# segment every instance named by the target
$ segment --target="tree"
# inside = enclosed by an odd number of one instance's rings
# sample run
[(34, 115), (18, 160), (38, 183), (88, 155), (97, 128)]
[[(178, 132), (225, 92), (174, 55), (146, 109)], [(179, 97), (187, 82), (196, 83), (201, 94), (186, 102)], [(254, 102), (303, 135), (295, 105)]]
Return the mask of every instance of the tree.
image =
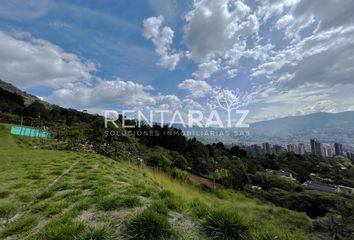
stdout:
[(223, 109), (228, 112), (227, 113), (227, 127), (230, 128), (232, 127), (231, 122), (231, 116), (232, 110), (235, 110), (243, 106), (244, 106), (248, 105), (250, 98), (250, 94), (249, 96), (247, 92), (242, 92), (237, 88), (236, 90), (222, 89), (218, 88), (213, 91), (213, 99), (212, 104), (215, 108), (219, 108)]
[(238, 146), (233, 146), (230, 150), (230, 154), (231, 156), (235, 156), (241, 158), (246, 157), (247, 155), (247, 151), (243, 149), (242, 149)]

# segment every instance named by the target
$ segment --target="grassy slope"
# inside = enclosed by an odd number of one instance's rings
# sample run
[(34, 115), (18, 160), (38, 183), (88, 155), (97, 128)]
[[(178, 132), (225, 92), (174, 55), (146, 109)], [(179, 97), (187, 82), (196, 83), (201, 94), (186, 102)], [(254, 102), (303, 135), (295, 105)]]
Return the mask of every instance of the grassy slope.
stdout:
[[(0, 238), (13, 239), (71, 239), (75, 236), (81, 236), (83, 232), (91, 234), (96, 233), (109, 239), (112, 234), (122, 238), (128, 220), (151, 205), (163, 201), (169, 208), (168, 217), (176, 233), (177, 239), (204, 239), (205, 235), (201, 228), (203, 220), (196, 217), (195, 206), (196, 199), (214, 209), (226, 209), (230, 212), (237, 212), (250, 223), (252, 234), (267, 233), (280, 237), (268, 239), (309, 239), (309, 220), (305, 215), (269, 205), (246, 197), (242, 194), (231, 190), (220, 190), (216, 193), (206, 193), (193, 186), (182, 184), (172, 179), (166, 175), (147, 168), (143, 169), (125, 162), (117, 162), (99, 155), (34, 149), (29, 139), (10, 136), (8, 126), (0, 124)], [(164, 197), (163, 189), (173, 192), (173, 196)]]

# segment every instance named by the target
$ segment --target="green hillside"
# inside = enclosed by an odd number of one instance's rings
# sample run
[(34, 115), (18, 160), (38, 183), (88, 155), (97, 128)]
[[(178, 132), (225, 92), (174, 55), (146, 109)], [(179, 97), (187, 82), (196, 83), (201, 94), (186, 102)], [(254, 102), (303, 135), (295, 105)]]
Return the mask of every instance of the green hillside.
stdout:
[(141, 168), (131, 163), (123, 161), (119, 162), (94, 154), (36, 149), (36, 144), (32, 139), (15, 137), (8, 134), (9, 130), (8, 125), (0, 125), (0, 239), (207, 239), (211, 237), (215, 239), (314, 239), (310, 220), (306, 215), (266, 204), (231, 190), (221, 190), (207, 193), (194, 186), (181, 183), (164, 174), (145, 167)]

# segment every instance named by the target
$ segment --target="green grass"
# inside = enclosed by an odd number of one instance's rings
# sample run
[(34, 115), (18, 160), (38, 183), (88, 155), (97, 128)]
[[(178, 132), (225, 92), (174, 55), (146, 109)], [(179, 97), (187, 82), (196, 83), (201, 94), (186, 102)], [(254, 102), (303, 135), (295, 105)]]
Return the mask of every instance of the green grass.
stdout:
[(220, 240), (228, 239), (241, 240), (245, 240), (249, 239), (249, 226), (245, 219), (241, 217), (235, 212), (229, 209), (223, 210), (218, 210), (210, 212), (206, 218), (205, 222), (203, 223), (203, 227), (211, 239)]
[(171, 224), (170, 224), (166, 215), (160, 214), (151, 209), (147, 209), (138, 214), (128, 221), (126, 230), (125, 234), (128, 239), (141, 240), (149, 239), (152, 240), (167, 239), (171, 237), (174, 233)]
[(0, 238), (17, 239), (144, 239), (192, 239), (206, 239), (206, 235), (215, 239), (219, 236), (237, 236), (240, 232), (246, 233), (251, 240), (284, 239), (315, 239), (310, 220), (303, 214), (270, 205), (231, 190), (221, 189), (216, 192), (204, 192), (199, 188), (172, 178), (166, 174), (147, 168), (140, 168), (127, 162), (117, 162), (99, 155), (74, 152), (45, 150), (35, 148), (37, 141), (30, 138), (17, 138), (8, 134), (9, 125), (0, 125)]

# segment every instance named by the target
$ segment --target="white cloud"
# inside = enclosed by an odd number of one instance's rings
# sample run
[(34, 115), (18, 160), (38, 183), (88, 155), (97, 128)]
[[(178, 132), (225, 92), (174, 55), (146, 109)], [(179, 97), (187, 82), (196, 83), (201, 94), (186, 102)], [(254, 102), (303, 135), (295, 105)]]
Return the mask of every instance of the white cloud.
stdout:
[(179, 98), (175, 95), (159, 95), (161, 96), (156, 96), (155, 98), (158, 104), (157, 109), (160, 109), (172, 111), (180, 110), (182, 108), (182, 104)]
[(268, 52), (275, 46), (269, 43), (263, 45), (259, 43), (259, 29), (261, 24), (251, 8), (242, 1), (226, 0), (215, 1), (211, 0), (194, 1), (193, 7), (185, 16), (186, 23), (184, 27), (184, 42), (188, 48), (187, 57), (198, 64), (198, 70), (191, 75), (199, 79), (207, 79), (213, 76), (214, 73), (220, 73), (221, 78), (231, 79), (235, 77), (239, 71), (239, 60), (242, 58), (251, 58), (257, 61), (264, 61), (267, 57)]
[(24, 21), (34, 19), (40, 17), (44, 15), (50, 10), (52, 9), (54, 5), (54, 1), (52, 0), (14, 0), (10, 1), (3, 1), (1, 2), (0, 13), (0, 17), (1, 17), (16, 21)]
[(174, 70), (176, 66), (182, 57), (181, 53), (177, 53), (173, 50), (171, 50), (171, 44), (173, 43), (174, 31), (169, 27), (164, 25), (164, 19), (161, 15), (157, 17), (151, 17), (144, 20), (144, 30), (143, 34), (146, 39), (151, 39), (154, 45), (155, 45), (155, 49), (156, 53), (160, 56), (160, 60), (159, 65), (170, 70)]
[(77, 82), (86, 82), (91, 81), (92, 73), (96, 71), (96, 65), (79, 57), (78, 55), (66, 52), (60, 47), (42, 39), (37, 39), (22, 33), (18, 35), (28, 37), (25, 39), (19, 39), (0, 31), (0, 77), (4, 80), (12, 83), (19, 87), (24, 88), (35, 86), (49, 86), (55, 88), (59, 88)]
[(198, 70), (192, 74), (192, 75), (198, 79), (205, 79), (209, 78), (212, 74), (216, 72), (220, 69), (220, 65), (219, 62), (213, 59), (213, 60), (206, 62), (200, 63), (198, 66)]
[(239, 1), (222, 0), (218, 1), (208, 0), (201, 0), (199, 1), (194, 1), (193, 9), (186, 14), (185, 18), (187, 23), (184, 29), (184, 39), (191, 52), (191, 56), (194, 60), (201, 61), (221, 53), (230, 49), (233, 45), (235, 41), (240, 35), (243, 29), (239, 28), (243, 22), (247, 22), (250, 21), (246, 17), (250, 11), (250, 7)]
[(96, 84), (90, 87), (82, 85), (78, 85), (73, 88), (64, 88), (54, 91), (51, 96), (47, 97), (46, 100), (50, 102), (60, 104), (66, 106), (71, 106), (74, 104), (79, 107), (92, 108), (97, 108), (101, 107), (105, 104), (113, 104), (131, 106), (143, 106), (156, 104), (153, 96), (150, 95), (148, 91), (151, 90), (151, 86), (144, 86), (140, 84), (129, 81), (125, 81), (118, 79), (113, 81), (102, 80), (98, 80)]
[[(279, 78), (279, 82), (282, 86), (289, 87), (294, 87), (308, 82), (315, 83), (322, 83), (331, 86), (338, 84), (349, 84), (353, 83), (354, 69), (353, 65), (351, 64), (354, 60), (354, 44), (352, 40), (354, 37), (354, 26), (346, 27), (332, 28), (328, 30), (319, 32), (304, 38), (297, 42), (290, 45), (284, 49), (277, 51), (273, 51), (267, 61), (253, 69), (253, 76), (265, 75), (274, 80)], [(286, 76), (292, 76), (288, 80)]]
[(194, 98), (203, 97), (204, 95), (212, 90), (212, 88), (207, 82), (203, 81), (196, 80), (192, 79), (189, 79), (185, 80), (178, 85), (179, 88), (187, 90), (190, 92), (190, 96)]
[(257, 97), (253, 100), (251, 105), (249, 105), (250, 109), (250, 120), (253, 122), (262, 120), (278, 118), (288, 116), (292, 116), (308, 114), (318, 112), (337, 112), (348, 111), (351, 107), (354, 100), (354, 96), (352, 93), (352, 89), (354, 89), (354, 84), (346, 85), (341, 84), (336, 86), (335, 88), (328, 89), (328, 86), (321, 84), (313, 83), (307, 83), (302, 86), (285, 91), (280, 90), (271, 86), (265, 87), (259, 87)]

